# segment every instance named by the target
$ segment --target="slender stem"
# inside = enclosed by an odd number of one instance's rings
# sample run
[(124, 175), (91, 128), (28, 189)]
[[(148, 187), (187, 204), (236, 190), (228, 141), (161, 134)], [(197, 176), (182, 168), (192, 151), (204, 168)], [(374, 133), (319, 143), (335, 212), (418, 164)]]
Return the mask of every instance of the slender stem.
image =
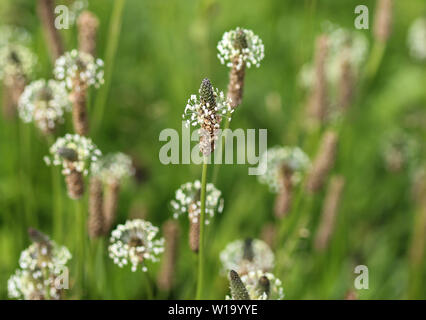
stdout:
[(84, 294), (85, 276), (84, 274), (85, 266), (84, 264), (86, 260), (85, 251), (85, 236), (86, 232), (84, 215), (83, 200), (74, 200), (76, 208), (76, 221), (77, 227), (76, 234), (77, 242), (77, 247), (76, 251), (77, 255), (75, 258), (77, 263), (77, 275), (78, 281), (75, 281), (79, 284), (77, 286), (82, 299)]
[[(54, 212), (53, 219), (53, 234), (55, 239), (60, 243), (63, 241), (63, 222), (62, 193), (61, 182), (62, 176), (59, 169), (54, 166), (51, 166), (52, 183)], [(50, 146), (54, 144), (54, 140), (52, 136), (48, 136), (48, 142)]]
[(200, 230), (199, 241), (198, 264), (198, 275), (196, 295), (196, 299), (199, 300), (201, 299), (203, 288), (203, 282), (204, 260), (204, 239), (205, 217), (205, 212), (206, 192), (207, 176), (208, 162), (208, 158), (204, 157), (202, 172), (201, 191), (200, 199), (201, 203), (200, 220)]
[(380, 65), (386, 48), (386, 44), (382, 42), (378, 41), (375, 41), (374, 45), (369, 58), (366, 68), (366, 80), (369, 81), (373, 80), (378, 70)]

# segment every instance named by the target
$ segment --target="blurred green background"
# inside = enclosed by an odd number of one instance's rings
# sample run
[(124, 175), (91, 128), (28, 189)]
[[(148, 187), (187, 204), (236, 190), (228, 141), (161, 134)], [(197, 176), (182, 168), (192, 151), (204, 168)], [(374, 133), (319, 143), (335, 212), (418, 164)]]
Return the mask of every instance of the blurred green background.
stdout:
[[(90, 97), (91, 121), (100, 123), (90, 134), (103, 153), (121, 151), (134, 156), (141, 168), (140, 181), (132, 180), (123, 186), (119, 206), (118, 224), (124, 222), (131, 215), (141, 214), (158, 227), (172, 215), (168, 204), (180, 184), (200, 178), (202, 169), (196, 165), (162, 165), (157, 157), (162, 144), (158, 139), (160, 131), (166, 128), (181, 129), (181, 117), (188, 98), (197, 91), (202, 78), (209, 77), (214, 86), (226, 91), (229, 69), (219, 63), (216, 46), (223, 33), (238, 26), (251, 29), (262, 38), (265, 46), (265, 58), (260, 68), (247, 70), (244, 101), (233, 117), (232, 128), (268, 128), (268, 146), (304, 144), (303, 130), (294, 131), (304, 122), (300, 117), (308, 95), (298, 85), (301, 66), (312, 60), (315, 40), (326, 20), (353, 30), (355, 5), (366, 4), (370, 10), (370, 30), (362, 30), (373, 47), (372, 29), (375, 1), (304, 0), (298, 1), (270, 0), (207, 0), (203, 1), (161, 0), (126, 0), (124, 7), (116, 55), (112, 62), (110, 90), (93, 91)], [(413, 240), (414, 218), (420, 213), (412, 196), (413, 175), (407, 169), (390, 175), (383, 162), (382, 146), (385, 133), (394, 128), (404, 127), (407, 116), (415, 112), (418, 117), (426, 117), (425, 65), (411, 60), (406, 43), (407, 31), (413, 20), (426, 12), (426, 4), (423, 0), (395, 1), (393, 30), (381, 64), (375, 77), (357, 98), (348, 115), (347, 124), (341, 132), (337, 162), (332, 172), (346, 177), (346, 186), (330, 248), (321, 254), (313, 250), (312, 245), (324, 198), (324, 191), (314, 197), (307, 226), (311, 236), (299, 239), (290, 251), (285, 240), (277, 245), (277, 277), (282, 280), (286, 299), (342, 299), (353, 286), (355, 265), (363, 264), (369, 267), (369, 290), (356, 291), (360, 299), (385, 299), (426, 298), (426, 263), (412, 271), (409, 252)], [(44, 164), (42, 157), (48, 153), (48, 143), (32, 124), (28, 125), (17, 119), (0, 119), (0, 298), (7, 299), (7, 280), (18, 266), (20, 252), (30, 244), (25, 230), (30, 225), (52, 235), (52, 198), (51, 169)], [(245, 237), (258, 237), (265, 223), (280, 224), (273, 216), (274, 195), (253, 176), (247, 175), (247, 165), (223, 165), (216, 186), (224, 193), (225, 209), (207, 229), (206, 252), (207, 250), (205, 298), (222, 300), (228, 292), (227, 279), (220, 272), (219, 252), (231, 241)], [(103, 250), (104, 268), (91, 276), (83, 297), (67, 294), (67, 298), (113, 299), (146, 299), (146, 279), (140, 271), (132, 273), (129, 268), (119, 269)], [(2, 0), (0, 6), (0, 22), (25, 27), (34, 36), (33, 49), (39, 60), (34, 79), (52, 77), (52, 67), (33, 0)], [(181, 240), (175, 286), (169, 294), (156, 290), (156, 298), (193, 299), (195, 291), (196, 257), (187, 246), (187, 220), (181, 219)], [(113, 36), (109, 31), (114, 8), (121, 1), (89, 0), (89, 9), (99, 17), (98, 54), (102, 59)], [(73, 252), (75, 225), (74, 207), (62, 184), (62, 196), (65, 207), (66, 234), (62, 242)], [(76, 26), (62, 32), (68, 51), (77, 45)], [(106, 95), (105, 114), (100, 119), (94, 107), (102, 94)], [(425, 130), (424, 123), (413, 131), (420, 144), (424, 144)], [(155, 280), (160, 263), (150, 267), (151, 280)], [(57, 135), (73, 130), (69, 119)], [(299, 212), (292, 212), (288, 223), (291, 230)], [(314, 149), (308, 151), (311, 158), (316, 154)]]

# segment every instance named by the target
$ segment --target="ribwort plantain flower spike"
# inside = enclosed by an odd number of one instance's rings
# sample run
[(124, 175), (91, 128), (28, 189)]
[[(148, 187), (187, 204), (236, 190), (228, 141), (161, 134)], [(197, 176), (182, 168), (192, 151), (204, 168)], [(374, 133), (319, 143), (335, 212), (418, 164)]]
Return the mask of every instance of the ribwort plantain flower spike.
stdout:
[(23, 45), (15, 43), (9, 43), (3, 46), (0, 46), (0, 79), (8, 83), (12, 82), (12, 79), (17, 77), (26, 79), (33, 73), (37, 60), (36, 56), (33, 54), (29, 48)]
[(279, 147), (278, 146), (267, 150), (260, 160), (259, 167), (263, 169), (264, 174), (258, 177), (260, 182), (268, 185), (271, 191), (277, 193), (274, 211), (277, 218), (282, 218), (288, 213), (291, 207), (293, 192), (293, 187), (298, 184), (307, 168), (310, 166), (310, 161), (307, 155), (298, 147)]
[(336, 132), (332, 130), (327, 130), (323, 135), (320, 144), (318, 152), (315, 158), (311, 169), (308, 175), (307, 180), (306, 188), (308, 192), (313, 193), (317, 192), (318, 190), (322, 188), (327, 178), (329, 173), (332, 169), (336, 160), (338, 143), (338, 136)]
[[(282, 282), (271, 273), (266, 272), (266, 273), (259, 270), (255, 271), (252, 271), (247, 274), (241, 276), (241, 281), (247, 291), (250, 300), (282, 300), (284, 297), (284, 291), (282, 286)], [(227, 300), (228, 299), (236, 300), (234, 296), (231, 297), (227, 296)]]
[(140, 219), (136, 219), (134, 220), (129, 220), (123, 225), (118, 225), (116, 229), (112, 231), (110, 240), (109, 253), (110, 258), (120, 267), (130, 264), (132, 272), (134, 272), (140, 267), (143, 272), (147, 271), (146, 261), (157, 262), (159, 256), (164, 250), (164, 238), (154, 239), (159, 231), (158, 227), (153, 226), (150, 222)]
[[(201, 184), (199, 180), (197, 180), (192, 183), (190, 182), (182, 185), (175, 193), (175, 199), (171, 201), (171, 205), (173, 213), (173, 217), (176, 219), (181, 215), (188, 213), (190, 221), (197, 222), (199, 218), (200, 209), (199, 194), (201, 188)], [(208, 225), (214, 216), (216, 211), (220, 213), (223, 211), (223, 199), (219, 190), (215, 188), (213, 184), (208, 183), (206, 187), (206, 217), (205, 224)]]
[(231, 68), (229, 76), (228, 92), (227, 96), (231, 103), (232, 108), (235, 108), (241, 104), (243, 96), (244, 87), (245, 71), (246, 67), (250, 68), (252, 64), (258, 67), (260, 66), (260, 62), (264, 56), (264, 47), (261, 39), (250, 30), (239, 28), (226, 32), (217, 47), (219, 51), (218, 57), (222, 64), (225, 64)]
[(114, 224), (117, 210), (121, 184), (124, 179), (134, 175), (134, 168), (130, 157), (120, 152), (105, 155), (95, 162), (93, 162), (91, 168), (92, 176), (100, 180), (105, 186), (105, 195), (103, 207), (104, 223), (104, 234), (109, 233), (113, 224)]
[(232, 270), (230, 270), (229, 274), (229, 278), (231, 295), (233, 300), (250, 300), (250, 298), (246, 288), (240, 277), (236, 271)]
[(265, 272), (272, 270), (274, 263), (274, 255), (268, 245), (263, 241), (256, 239), (246, 239), (244, 240), (237, 240), (228, 244), (220, 254), (220, 258), (222, 265), (223, 271), (226, 272), (229, 270), (236, 270), (241, 276), (251, 271), (261, 270)]
[(3, 91), (2, 98), (3, 114), (8, 120), (15, 116), (19, 98), (25, 87), (27, 79), (32, 75), (36, 64), (36, 57), (29, 48), (31, 36), (23, 29), (6, 25), (0, 27), (0, 78), (3, 82)]
[(84, 188), (83, 175), (87, 175), (91, 166), (91, 163), (97, 161), (101, 154), (100, 150), (96, 146), (91, 139), (77, 135), (67, 134), (63, 137), (57, 139), (55, 143), (51, 146), (50, 151), (51, 156), (45, 156), (44, 159), (47, 165), (62, 166), (62, 172), (65, 176), (69, 195), (72, 199), (78, 199), (84, 194)]
[(61, 299), (63, 292), (59, 285), (60, 277), (67, 267), (67, 262), (71, 259), (71, 255), (66, 247), (59, 246), (47, 236), (40, 232), (34, 229), (29, 229), (29, 235), (33, 242), (27, 249), (22, 252), (19, 261), (19, 268), (11, 277), (8, 282), (8, 292), (10, 298), (30, 300)]
[(223, 37), (217, 46), (218, 51), (218, 57), (221, 63), (231, 68), (235, 63), (238, 70), (244, 65), (249, 68), (253, 65), (260, 68), (260, 63), (264, 57), (264, 46), (262, 41), (259, 36), (255, 35), (252, 30), (245, 29), (238, 27), (236, 29), (224, 33)]
[(89, 124), (86, 105), (86, 101), (87, 89), (91, 86), (97, 88), (104, 83), (104, 73), (103, 68), (104, 62), (100, 59), (96, 59), (91, 55), (84, 52), (80, 52), (76, 50), (71, 50), (73, 51), (67, 52), (56, 60), (54, 72), (55, 76), (58, 80), (64, 81), (68, 89), (71, 91), (70, 98), (73, 104), (73, 123), (75, 132), (80, 135), (88, 135), (89, 131)]
[(220, 128), (220, 124), (223, 117), (229, 116), (233, 111), (230, 104), (230, 100), (226, 99), (224, 93), (214, 88), (211, 84), (210, 80), (206, 78), (202, 82), (199, 91), (199, 96), (193, 94), (188, 101), (184, 111), (183, 118), (186, 119), (186, 125), (189, 126), (199, 127), (200, 143), (200, 150), (204, 156), (208, 156), (215, 149), (215, 142), (218, 137), (217, 132)]
[[(201, 187), (201, 182), (197, 179), (194, 183), (189, 182), (182, 185), (176, 192), (175, 199), (171, 201), (171, 207), (173, 214), (173, 216), (176, 220), (179, 216), (187, 213), (188, 215), (190, 225), (189, 236), (189, 242), (191, 250), (198, 253), (199, 245), (200, 219), (201, 207), (200, 197)], [(206, 197), (205, 210), (206, 216), (205, 221), (205, 225), (208, 225), (214, 216), (216, 211), (221, 213), (223, 209), (223, 199), (219, 190), (215, 188), (213, 184), (209, 183), (206, 186)]]
[(62, 82), (58, 82), (54, 80), (47, 80), (42, 79), (30, 83), (25, 89), (20, 98), (18, 106), (19, 114), (22, 120), (27, 123), (34, 122), (40, 130), (46, 134), (53, 133), (58, 123), (63, 123), (65, 113), (71, 110), (71, 104), (69, 100), (68, 93)]
[(67, 88), (71, 90), (80, 90), (85, 89), (90, 86), (97, 88), (104, 83), (104, 73), (103, 69), (104, 63), (100, 58), (96, 59), (88, 53), (80, 52), (74, 49), (73, 51), (67, 52), (56, 60), (54, 72), (56, 79), (65, 81)]

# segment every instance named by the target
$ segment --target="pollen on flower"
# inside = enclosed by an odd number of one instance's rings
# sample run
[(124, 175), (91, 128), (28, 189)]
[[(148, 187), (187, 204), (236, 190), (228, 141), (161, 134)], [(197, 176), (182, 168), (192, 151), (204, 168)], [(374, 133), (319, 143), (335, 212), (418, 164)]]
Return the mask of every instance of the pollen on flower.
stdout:
[[(65, 176), (69, 174), (74, 170), (87, 176), (90, 166), (90, 164), (95, 161), (101, 156), (101, 152), (92, 141), (91, 139), (75, 134), (66, 134), (65, 136), (57, 139), (55, 143), (51, 146), (50, 151), (51, 156), (47, 162), (49, 162), (56, 166), (62, 166), (62, 172)], [(67, 151), (70, 153), (75, 153), (75, 157), (70, 158), (69, 156), (64, 155), (63, 151)]]
[(54, 74), (57, 79), (65, 81), (67, 88), (71, 90), (84, 90), (86, 87), (93, 86), (97, 88), (104, 83), (104, 73), (103, 68), (104, 64), (101, 59), (96, 59), (88, 53), (80, 52), (74, 49), (73, 51), (67, 52), (56, 60), (54, 71)]
[(118, 182), (124, 179), (133, 175), (135, 170), (134, 169), (131, 158), (123, 153), (119, 152), (117, 153), (107, 154), (96, 161), (92, 163), (91, 169), (92, 175), (94, 175), (101, 179), (106, 184)]
[(65, 112), (71, 111), (71, 103), (68, 97), (68, 93), (63, 83), (52, 80), (47, 80), (42, 79), (30, 83), (25, 89), (19, 100), (18, 108), (21, 119), (25, 122), (34, 122), (44, 132), (54, 130), (57, 123), (63, 123)]
[(260, 63), (264, 57), (264, 46), (260, 37), (254, 34), (252, 30), (245, 29), (238, 27), (236, 29), (224, 33), (222, 38), (217, 45), (219, 59), (222, 64), (226, 64), (228, 67), (232, 67), (236, 60), (237, 69), (240, 69), (244, 64), (249, 68), (253, 65), (260, 68)]
[(292, 183), (297, 184), (301, 179), (302, 175), (310, 166), (310, 161), (308, 156), (298, 147), (283, 147), (277, 146), (267, 150), (261, 157), (259, 164), (260, 171), (265, 173), (259, 176), (259, 182), (263, 183), (268, 185), (271, 191), (279, 193), (282, 187), (281, 178), (281, 169), (283, 165), (285, 165), (292, 170)]
[(141, 219), (137, 219), (133, 220), (129, 220), (124, 224), (118, 225), (116, 229), (112, 231), (110, 240), (109, 253), (110, 258), (120, 267), (127, 265), (131, 265), (132, 272), (135, 272), (139, 265), (143, 273), (147, 271), (146, 261), (157, 262), (159, 256), (164, 250), (164, 238), (154, 239), (159, 231), (159, 228), (154, 226), (149, 222)]
[(240, 275), (248, 274), (248, 272), (260, 270), (264, 272), (271, 271), (274, 266), (274, 255), (272, 251), (264, 241), (256, 239), (246, 239), (244, 240), (237, 240), (228, 244), (220, 254), (220, 258), (222, 265), (222, 271), (227, 272), (230, 270), (235, 270)]
[[(190, 182), (182, 185), (176, 192), (175, 199), (170, 202), (173, 213), (173, 217), (177, 218), (182, 215), (188, 213), (188, 217), (193, 223), (197, 223), (200, 215), (201, 209), (200, 195), (201, 189), (201, 184), (199, 179), (192, 183)], [(221, 198), (221, 192), (212, 185), (214, 184), (208, 183), (206, 187), (206, 204), (205, 209), (206, 215), (205, 224), (207, 225), (214, 216), (216, 211), (221, 213), (223, 209), (223, 198)]]

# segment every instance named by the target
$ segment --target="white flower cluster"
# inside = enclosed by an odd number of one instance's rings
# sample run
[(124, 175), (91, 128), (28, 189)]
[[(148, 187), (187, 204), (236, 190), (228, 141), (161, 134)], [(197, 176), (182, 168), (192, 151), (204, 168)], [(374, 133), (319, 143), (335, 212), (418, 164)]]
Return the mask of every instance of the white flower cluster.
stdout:
[(256, 239), (250, 240), (251, 252), (252, 256), (248, 260), (243, 251), (247, 250), (247, 240), (237, 240), (230, 243), (225, 248), (220, 254), (220, 258), (222, 265), (222, 271), (226, 273), (230, 270), (235, 270), (239, 275), (243, 275), (253, 271), (259, 270), (263, 272), (271, 271), (274, 266), (274, 255), (270, 248), (264, 241)]
[[(342, 28), (340, 28), (332, 24), (327, 24), (326, 29), (328, 50), (325, 65), (325, 72), (327, 80), (330, 84), (335, 85), (341, 80), (342, 64), (345, 58), (351, 67), (352, 72), (357, 76), (366, 58), (368, 49), (368, 41), (365, 35), (359, 32), (352, 31)], [(302, 67), (300, 75), (300, 81), (302, 85), (307, 88), (311, 88), (314, 83), (314, 66), (312, 62)]]
[(96, 59), (88, 53), (80, 52), (74, 49), (73, 51), (67, 52), (56, 60), (54, 71), (54, 74), (57, 79), (65, 81), (67, 88), (71, 90), (73, 89), (80, 90), (92, 85), (97, 88), (104, 83), (104, 73), (103, 68), (104, 62), (100, 59)]
[[(201, 190), (201, 182), (197, 180), (193, 183), (189, 182), (183, 185), (176, 191), (175, 200), (170, 201), (173, 213), (173, 217), (176, 219), (183, 214), (188, 213), (189, 217), (193, 223), (197, 223), (201, 210), (200, 194)], [(213, 184), (209, 183), (206, 186), (206, 198), (205, 211), (206, 215), (205, 222), (206, 226), (210, 223), (209, 219), (213, 218), (216, 210), (220, 213), (223, 211), (223, 198), (221, 198), (221, 192), (215, 188)]]
[(281, 174), (281, 169), (284, 164), (290, 168), (293, 172), (292, 177), (292, 183), (297, 184), (301, 179), (302, 175), (310, 165), (309, 157), (298, 147), (283, 147), (277, 146), (267, 150), (262, 156), (259, 163), (259, 170), (265, 173), (258, 178), (261, 183), (267, 184), (272, 192), (280, 192), (282, 185), (280, 180)]
[(226, 98), (223, 92), (218, 90), (217, 88), (213, 88), (213, 93), (215, 97), (216, 101), (215, 114), (208, 108), (211, 106), (202, 104), (200, 97), (196, 95), (192, 95), (188, 101), (182, 116), (186, 121), (186, 126), (202, 126), (206, 124), (213, 125), (215, 129), (220, 129), (220, 123), (216, 122), (216, 115), (219, 115), (221, 117), (225, 117), (233, 113), (234, 110), (231, 106), (229, 99)]
[(415, 59), (421, 61), (426, 60), (426, 17), (420, 17), (415, 20), (409, 28), (407, 41), (411, 56)]
[[(252, 271), (247, 274), (241, 276), (241, 279), (247, 290), (250, 298), (250, 300), (282, 300), (284, 297), (284, 292), (281, 280), (277, 278), (271, 273), (265, 273), (259, 270), (257, 271)], [(266, 293), (259, 290), (259, 280), (264, 276), (269, 280), (269, 294)]]
[(31, 75), (36, 64), (37, 58), (28, 47), (20, 44), (14, 44), (10, 43), (0, 47), (0, 79), (8, 80), (16, 76), (21, 76), (25, 77)]
[(67, 263), (71, 258), (71, 254), (67, 248), (63, 246), (58, 246), (54, 241), (50, 241), (43, 243), (34, 243), (27, 249), (22, 252), (19, 262), (20, 268), (12, 275), (8, 281), (8, 293), (10, 298), (30, 300), (51, 299), (61, 299), (61, 289), (57, 282), (58, 277), (63, 274)]
[(131, 264), (131, 269), (134, 273), (137, 269), (138, 265), (142, 266), (142, 271), (146, 272), (147, 268), (145, 264), (145, 261), (149, 260), (157, 263), (159, 254), (164, 251), (164, 238), (153, 240), (159, 231), (158, 227), (153, 226), (150, 222), (140, 219), (136, 219), (134, 220), (129, 220), (123, 225), (118, 225), (116, 229), (112, 231), (110, 241), (111, 243), (109, 247), (109, 256), (113, 259), (114, 263), (121, 267), (125, 265)]
[(102, 157), (97, 161), (92, 163), (91, 170), (92, 175), (99, 177), (103, 182), (109, 184), (118, 182), (124, 178), (132, 176), (134, 173), (134, 169), (131, 158), (124, 154), (119, 152), (119, 153), (108, 154)]
[(54, 129), (57, 123), (63, 123), (64, 119), (64, 113), (71, 110), (71, 105), (66, 88), (62, 82), (58, 82), (54, 80), (47, 80), (42, 79), (30, 83), (25, 89), (20, 98), (18, 106), (19, 114), (23, 121), (28, 123), (34, 121), (41, 130), (45, 131)]
[[(91, 139), (75, 134), (66, 134), (65, 136), (57, 139), (55, 143), (51, 146), (50, 151), (52, 157), (45, 156), (44, 159), (47, 165), (63, 166), (62, 174), (66, 175), (70, 174), (73, 169), (86, 175), (88, 174), (88, 169), (91, 163), (97, 161), (101, 155), (101, 151), (96, 146)], [(77, 154), (77, 160), (71, 162), (61, 157), (58, 153), (58, 151), (63, 148), (68, 148), (74, 150)]]
[[(236, 67), (239, 71), (244, 63), (249, 68), (253, 65), (260, 68), (260, 63), (264, 57), (264, 46), (261, 38), (253, 33), (253, 31), (237, 27), (236, 29), (224, 33), (222, 38), (217, 45), (219, 61), (224, 64), (231, 68), (236, 60)], [(236, 46), (236, 40), (240, 33), (242, 33), (247, 47), (243, 48)]]

